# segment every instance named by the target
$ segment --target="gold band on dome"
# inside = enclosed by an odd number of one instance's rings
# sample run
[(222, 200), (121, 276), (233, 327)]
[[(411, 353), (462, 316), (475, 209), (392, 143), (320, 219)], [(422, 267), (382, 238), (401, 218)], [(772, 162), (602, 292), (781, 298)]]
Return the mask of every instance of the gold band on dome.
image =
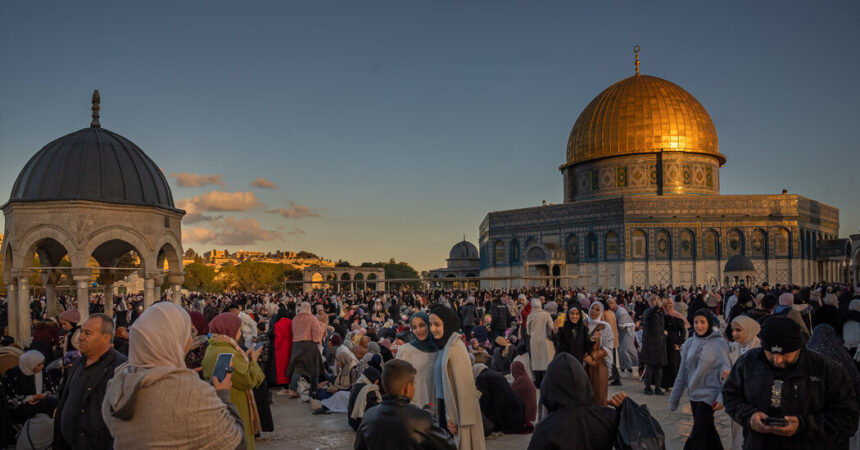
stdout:
[(679, 86), (663, 79), (638, 73), (610, 86), (593, 99), (576, 120), (570, 135), (567, 150), (567, 161), (560, 169), (587, 161), (617, 156), (663, 152), (682, 152), (713, 156), (723, 165), (727, 159), (719, 152), (718, 139), (714, 124), (704, 107), (690, 94)]

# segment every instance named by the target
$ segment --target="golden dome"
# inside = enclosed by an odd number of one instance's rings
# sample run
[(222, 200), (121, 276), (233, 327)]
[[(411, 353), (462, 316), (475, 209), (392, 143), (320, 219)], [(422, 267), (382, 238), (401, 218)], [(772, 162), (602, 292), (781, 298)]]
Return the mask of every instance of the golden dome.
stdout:
[(714, 125), (705, 108), (689, 93), (675, 84), (663, 79), (637, 74), (611, 85), (593, 99), (576, 120), (570, 135), (567, 148), (567, 161), (563, 168), (586, 161), (616, 156), (660, 152), (684, 152), (711, 155), (717, 158), (722, 166), (727, 159), (718, 152), (718, 140)]

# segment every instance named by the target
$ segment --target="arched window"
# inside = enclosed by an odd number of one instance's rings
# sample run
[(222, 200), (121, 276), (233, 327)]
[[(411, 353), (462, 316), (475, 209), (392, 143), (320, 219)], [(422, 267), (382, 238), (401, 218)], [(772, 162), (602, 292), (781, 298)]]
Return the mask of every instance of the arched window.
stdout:
[(704, 233), (703, 256), (707, 258), (715, 258), (718, 256), (719, 248), (719, 242), (717, 233), (713, 230), (709, 230)]
[(680, 241), (679, 256), (682, 258), (686, 258), (690, 259), (695, 257), (695, 240), (694, 236), (692, 232), (688, 230), (682, 230), (680, 234)]
[(656, 239), (655, 252), (657, 258), (662, 259), (667, 259), (671, 258), (671, 238), (668, 232), (664, 230), (660, 230), (656, 235)]
[(597, 259), (597, 239), (595, 233), (589, 233), (586, 237), (587, 256), (588, 260), (592, 261)]
[(579, 253), (579, 241), (577, 235), (572, 234), (568, 236), (566, 243), (566, 258), (567, 262), (574, 263), (578, 261)]
[(728, 245), (727, 252), (727, 256), (729, 257), (741, 254), (744, 254), (744, 239), (742, 233), (738, 229), (733, 229), (728, 232), (727, 241)]
[(537, 240), (533, 237), (531, 237), (527, 239), (525, 247), (527, 249), (531, 247), (536, 244), (537, 244)]
[(510, 243), (510, 247), (509, 251), (510, 255), (510, 262), (513, 264), (520, 262), (520, 250), (519, 243), (517, 239), (513, 239)]
[(495, 265), (502, 265), (505, 259), (505, 249), (503, 241), (499, 240), (494, 243), (494, 255)]
[(750, 239), (751, 241), (750, 256), (755, 257), (765, 257), (767, 253), (767, 242), (766, 235), (764, 231), (760, 229), (754, 229), (751, 234)]
[(780, 228), (775, 231), (774, 240), (774, 250), (775, 256), (780, 257), (786, 257), (790, 256), (790, 235), (789, 231), (784, 228)]
[(638, 229), (633, 231), (631, 241), (631, 247), (632, 255), (633, 259), (647, 259), (647, 239), (646, 234), (642, 229)]
[(618, 234), (613, 231), (608, 231), (605, 236), (605, 243), (606, 259), (617, 259), (620, 253), (619, 248), (619, 243)]

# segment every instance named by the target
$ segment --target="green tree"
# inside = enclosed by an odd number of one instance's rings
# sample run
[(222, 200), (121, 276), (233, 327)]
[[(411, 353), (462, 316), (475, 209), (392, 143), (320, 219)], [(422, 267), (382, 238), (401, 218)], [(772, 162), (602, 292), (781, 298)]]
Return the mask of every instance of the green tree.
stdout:
[(319, 259), (319, 257), (315, 254), (310, 252), (302, 251), (304, 250), (297, 252), (296, 257), (298, 259)]
[(339, 260), (335, 263), (335, 267), (351, 267), (351, 264), (347, 261)]
[(183, 288), (193, 291), (212, 292), (219, 292), (223, 290), (223, 286), (215, 280), (216, 276), (214, 268), (196, 262), (184, 266), (185, 280), (183, 284)]

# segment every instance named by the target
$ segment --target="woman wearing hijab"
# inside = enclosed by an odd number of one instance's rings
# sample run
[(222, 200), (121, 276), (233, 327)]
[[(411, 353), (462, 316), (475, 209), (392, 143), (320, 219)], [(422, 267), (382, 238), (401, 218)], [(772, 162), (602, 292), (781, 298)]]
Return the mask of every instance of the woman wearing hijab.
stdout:
[(506, 379), (502, 374), (488, 369), (486, 365), (478, 363), (472, 366), (472, 370), (476, 387), (480, 394), (479, 402), (482, 415), (486, 419), (484, 433), (499, 432), (508, 434), (525, 432), (530, 429), (525, 417), (525, 406)]
[(484, 450), (485, 446), (483, 425), (477, 390), (474, 381), (468, 352), (459, 332), (460, 322), (456, 312), (441, 304), (435, 304), (430, 311), (430, 331), (437, 345), (440, 349), (433, 367), (434, 390), (440, 424), (445, 424), (457, 443), (459, 450)]
[(693, 418), (693, 427), (685, 445), (684, 449), (723, 449), (722, 444), (714, 423), (714, 412), (722, 408), (722, 382), (724, 371), (731, 370), (730, 351), (728, 343), (718, 332), (714, 332), (715, 322), (713, 312), (707, 307), (694, 313), (693, 336), (684, 343), (681, 350), (681, 362), (679, 372), (669, 399), (670, 410), (675, 411), (678, 406), (681, 396), (686, 388), (690, 402)]
[(608, 355), (607, 349), (601, 345), (602, 337), (603, 332), (611, 332), (611, 328), (608, 327), (605, 322), (600, 322), (594, 321), (596, 325), (592, 329), (590, 341), (590, 348), (584, 356), (583, 363), (591, 385), (595, 404), (601, 406), (605, 405), (608, 399), (609, 373), (609, 369), (605, 361)]
[(328, 390), (332, 393), (342, 390), (350, 390), (359, 377), (358, 365), (359, 361), (351, 351), (346, 346), (340, 346), (337, 351), (335, 357), (335, 377), (334, 381)]
[(510, 372), (513, 378), (513, 381), (511, 386), (513, 390), (521, 400), (524, 406), (524, 419), (531, 424), (535, 422), (537, 417), (537, 391), (531, 379), (528, 375), (524, 366), (521, 362), (512, 362)]
[[(746, 315), (738, 315), (732, 320), (730, 328), (733, 340), (730, 344), (730, 362), (732, 366), (744, 354), (749, 350), (760, 347), (760, 341), (758, 337), (760, 330), (760, 325), (757, 321)], [(736, 422), (732, 421), (731, 428), (732, 450), (742, 450), (743, 446), (743, 426)], [(724, 380), (729, 374), (729, 371), (724, 371), (723, 376)]]
[(848, 350), (851, 355), (856, 355), (857, 350), (860, 345), (860, 299), (853, 299), (849, 304), (849, 309), (845, 316), (845, 321), (843, 325), (843, 329), (842, 336), (844, 345)]
[(571, 354), (579, 361), (583, 361), (584, 356), (591, 346), (591, 342), (588, 335), (589, 334), (588, 327), (585, 323), (585, 318), (583, 312), (577, 305), (568, 310), (567, 315), (567, 319), (558, 334), (558, 352), (563, 352)]
[[(664, 395), (660, 385), (662, 381), (662, 371), (667, 362), (666, 345), (665, 314), (661, 307), (662, 303), (660, 296), (655, 294), (649, 298), (650, 308), (643, 313), (641, 328), (642, 336), (639, 357), (640, 362), (645, 367), (644, 382), (645, 386), (644, 393), (648, 395)], [(653, 392), (651, 386), (655, 387)]]
[[(813, 330), (812, 336), (807, 344), (807, 349), (812, 350), (826, 357), (839, 365), (846, 370), (852, 382), (856, 394), (860, 397), (860, 372), (858, 372), (855, 361), (842, 345), (835, 330), (828, 324), (819, 324)], [(858, 436), (856, 432), (854, 436), (842, 436), (838, 441), (844, 444), (837, 448), (856, 448)], [(846, 445), (849, 441), (849, 437), (852, 445)]]
[(237, 315), (230, 313), (222, 313), (215, 317), (209, 324), (211, 336), (202, 364), (203, 379), (211, 379), (215, 364), (219, 354), (228, 353), (233, 355), (232, 366), (232, 385), (230, 395), (230, 399), (236, 406), (244, 422), (246, 443), (249, 450), (253, 450), (255, 446), (254, 436), (261, 432), (261, 424), (252, 390), (264, 381), (264, 374), (257, 361), (259, 357), (261, 349), (255, 351), (253, 347), (244, 352), (238, 345), (241, 334), (242, 321)]
[(555, 347), (551, 337), (558, 331), (549, 312), (541, 308), (541, 302), (537, 299), (532, 299), (532, 310), (528, 317), (526, 327), (526, 331), (529, 338), (529, 352), (531, 360), (531, 369), (534, 373), (536, 387), (540, 385), (544, 373), (547, 367), (555, 355)]
[(192, 324), (194, 335), (190, 349), (185, 358), (186, 366), (190, 369), (194, 370), (198, 372), (202, 372), (202, 363), (208, 344), (208, 334), (209, 332), (208, 323), (202, 313), (191, 311), (189, 314)]
[(812, 326), (813, 328), (820, 324), (828, 324), (836, 330), (837, 336), (841, 337), (843, 332), (843, 314), (839, 307), (838, 299), (836, 295), (832, 293), (827, 293), (823, 299), (823, 305), (815, 313), (812, 320)]
[(80, 320), (80, 315), (77, 310), (71, 309), (65, 311), (59, 315), (58, 319), (61, 327), (66, 333), (61, 342), (61, 348), (63, 356), (63, 365), (64, 369), (68, 369), (82, 356), (79, 350), (79, 344), (80, 328), (79, 324)]
[(410, 319), (410, 325), (412, 337), (410, 342), (399, 347), (396, 354), (396, 359), (401, 359), (408, 362), (416, 369), (415, 382), (415, 394), (410, 403), (423, 408), (426, 405), (435, 401), (433, 370), (434, 363), (438, 352), (438, 348), (430, 331), (430, 322), (429, 315), (424, 312), (416, 312)]
[(192, 343), (192, 325), (188, 315), (180, 306), (167, 302), (160, 302), (147, 309), (130, 330), (130, 345), (128, 362), (118, 367), (113, 377), (108, 383), (102, 407), (102, 416), (114, 439), (114, 448), (129, 449), (166, 448), (177, 449), (224, 449), (245, 448), (243, 420), (235, 406), (230, 400), (231, 374), (222, 381), (212, 379), (213, 386), (199, 378), (197, 373), (185, 367), (185, 356)]
[(681, 354), (680, 350), (687, 336), (687, 330), (691, 327), (686, 319), (680, 312), (676, 311), (674, 301), (671, 297), (667, 297), (663, 302), (664, 321), (666, 333), (666, 346), (667, 364), (663, 369), (661, 387), (664, 389), (672, 389), (680, 366)]
[(18, 365), (8, 370), (3, 379), (7, 404), (9, 405), (11, 418), (14, 423), (22, 424), (37, 414), (41, 413), (52, 416), (58, 402), (57, 395), (59, 376), (48, 375), (44, 369), (44, 355), (36, 350), (29, 350), (21, 355), (18, 359)]
[(359, 378), (351, 390), (348, 403), (348, 423), (353, 430), (357, 431), (361, 423), (363, 417), (368, 408), (378, 405), (381, 401), (381, 394), (379, 388), (379, 384), (381, 377), (381, 372), (370, 366)]
[(541, 387), (540, 404), (548, 410), (549, 414), (537, 424), (528, 446), (528, 450), (567, 449), (573, 448), (592, 449), (612, 449), (616, 437), (618, 424), (618, 415), (615, 410), (595, 404), (592, 389), (585, 371), (579, 361), (567, 353), (558, 353), (548, 367)]

